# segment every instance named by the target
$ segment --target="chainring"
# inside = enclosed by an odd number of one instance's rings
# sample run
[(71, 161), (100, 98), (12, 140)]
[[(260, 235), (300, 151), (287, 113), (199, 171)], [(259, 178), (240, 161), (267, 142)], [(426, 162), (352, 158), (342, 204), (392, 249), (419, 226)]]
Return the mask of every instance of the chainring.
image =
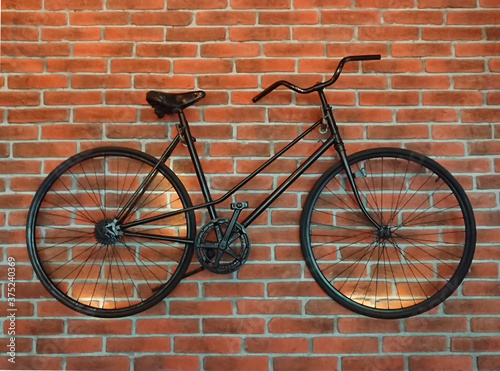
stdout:
[(235, 223), (226, 247), (221, 243), (230, 221), (227, 219), (218, 218), (211, 221), (202, 227), (197, 234), (195, 241), (195, 250), (198, 260), (202, 266), (213, 273), (224, 274), (231, 273), (237, 270), (243, 266), (247, 260), (249, 255), (251, 246), (248, 234), (243, 226), (239, 223)]

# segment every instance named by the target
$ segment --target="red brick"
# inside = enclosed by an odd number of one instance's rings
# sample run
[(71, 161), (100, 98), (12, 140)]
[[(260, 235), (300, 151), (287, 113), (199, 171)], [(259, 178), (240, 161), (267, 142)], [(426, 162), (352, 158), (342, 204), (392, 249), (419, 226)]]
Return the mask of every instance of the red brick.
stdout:
[(264, 334), (266, 326), (265, 324), (265, 320), (261, 318), (242, 318), (244, 319), (236, 318), (206, 318), (202, 320), (203, 333), (208, 334), (208, 333), (225, 334)]
[(169, 0), (167, 5), (168, 9), (207, 9), (226, 8), (228, 4), (228, 0), (200, 0), (195, 3), (191, 1), (187, 0)]
[[(329, 43), (327, 46), (327, 57), (344, 57), (348, 55), (369, 54), (379, 54), (383, 57), (387, 57), (389, 49), (388, 44), (384, 43)], [(372, 80), (375, 77), (371, 77)]]
[(131, 123), (136, 122), (137, 118), (137, 109), (133, 108), (121, 109), (123, 108), (100, 108), (95, 107), (91, 108), (78, 108), (74, 109), (74, 121), (77, 122), (100, 123), (105, 122), (127, 122)]
[(322, 44), (310, 43), (305, 44), (301, 45), (297, 44), (287, 44), (273, 43), (264, 45), (264, 55), (272, 57), (284, 57), (319, 56), (323, 55), (323, 51), (324, 47)]
[(360, 92), (359, 95), (359, 100), (361, 105), (373, 106), (374, 105), (380, 105), (384, 106), (391, 105), (401, 105), (405, 106), (412, 105), (418, 105), (419, 101), (419, 93), (415, 92)]
[(5, 73), (10, 72), (17, 72), (36, 73), (42, 73), (44, 68), (42, 60), (25, 59), (17, 58), (12, 59), (10, 58), (3, 58), (0, 61), (0, 67), (1, 71)]
[(2, 4), (2, 9), (7, 9), (28, 10), (34, 10), (41, 9), (42, 5), (42, 1), (40, 0), (27, 0), (22, 3), (20, 3), (14, 0), (4, 0)]
[(338, 359), (334, 357), (274, 357), (274, 370), (287, 371), (312, 370), (327, 370), (336, 371), (337, 369)]
[(63, 28), (60, 27), (56, 28), (46, 28), (42, 30), (42, 40), (47, 41), (69, 40), (70, 41), (97, 41), (101, 39), (100, 33), (100, 29), (96, 27), (95, 28), (85, 27), (79, 27)]
[(429, 352), (434, 352), (445, 351), (448, 349), (446, 336), (413, 336), (411, 337), (385, 337), (383, 341), (383, 351), (390, 353), (406, 353)]
[(494, 333), (500, 331), (500, 318), (491, 317), (487, 317), (479, 318), (481, 317), (477, 318), (472, 318), (471, 321), (471, 330), (474, 332)]
[(262, 356), (247, 356), (243, 357), (239, 356), (207, 356), (204, 360), (204, 369), (208, 371), (224, 371), (228, 370), (241, 371), (264, 371), (268, 370), (268, 357)]
[(340, 318), (338, 321), (338, 331), (342, 333), (387, 333), (400, 332), (400, 322), (396, 320), (384, 320), (364, 318)]
[(208, 297), (213, 296), (218, 297), (222, 297), (227, 296), (227, 297), (264, 296), (264, 285), (261, 283), (245, 283), (239, 282), (237, 283), (226, 282), (222, 283), (203, 283), (204, 291), (204, 295)]
[(444, 304), (444, 309), (445, 313), (450, 314), (469, 314), (473, 313), (477, 315), (482, 314), (498, 314), (500, 310), (499, 307), (500, 300), (476, 299), (472, 300), (468, 299), (448, 299)]
[(363, 26), (358, 28), (358, 37), (360, 41), (373, 40), (381, 41), (402, 40), (414, 40), (418, 39), (419, 35), (419, 31), (417, 27), (399, 26), (373, 26), (371, 27), (367, 26)]
[(66, 14), (53, 12), (24, 12), (6, 11), (2, 11), (2, 26), (7, 25), (16, 25), (14, 26), (26, 25), (37, 26), (35, 25), (56, 26), (62, 26), (66, 25), (67, 21)]
[(167, 31), (166, 41), (175, 41), (198, 42), (202, 42), (222, 40), (226, 40), (226, 30), (223, 28), (211, 28), (208, 30), (205, 28), (198, 28), (193, 27), (189, 28), (172, 28)]
[(441, 370), (445, 369), (462, 370), (473, 370), (473, 360), (471, 356), (467, 356), (409, 356), (409, 367), (413, 370)]
[[(27, 335), (31, 336), (40, 335), (57, 335), (62, 334), (64, 325), (63, 320), (57, 319), (45, 319), (41, 320), (27, 319), (16, 319), (16, 335)], [(4, 331), (8, 326), (8, 321), (4, 321)]]
[(241, 349), (241, 338), (231, 337), (207, 337), (176, 337), (174, 343), (174, 349), (176, 353), (193, 353), (197, 354), (204, 353), (238, 353)]
[(137, 328), (136, 330), (138, 334), (158, 334), (199, 333), (199, 321), (196, 319), (141, 319), (137, 321)]
[(371, 139), (408, 139), (429, 138), (429, 131), (427, 126), (421, 125), (403, 125), (405, 126), (398, 125), (392, 126), (371, 126), (367, 128), (367, 137)]
[(399, 43), (391, 45), (392, 55), (395, 57), (423, 57), (434, 56), (432, 57), (441, 56), (451, 56), (451, 47), (449, 44), (441, 43), (442, 44), (436, 43), (429, 44), (425, 43), (415, 43), (411, 44)]
[(344, 24), (348, 25), (377, 24), (381, 24), (381, 16), (379, 11), (367, 10), (327, 10), (322, 12), (322, 24)]
[(122, 334), (125, 335), (130, 335), (132, 328), (132, 324), (130, 320), (108, 320), (104, 322), (99, 321), (70, 319), (68, 322), (68, 334), (79, 334), (77, 335), (86, 334), (107, 334), (112, 333), (116, 335)]
[(291, 0), (277, 0), (270, 2), (266, 0), (254, 0), (250, 1), (244, 0), (231, 0), (231, 6), (236, 9), (289, 9), (291, 4)]
[(102, 338), (91, 338), (88, 337), (84, 338), (39, 338), (37, 341), (36, 350), (37, 354), (53, 354), (64, 353), (68, 354), (75, 353), (93, 353), (102, 351), (103, 343)]
[(260, 122), (264, 121), (265, 115), (265, 111), (263, 108), (255, 107), (222, 108), (216, 107), (212, 107), (205, 109), (204, 117), (207, 122)]
[(258, 337), (254, 338), (245, 338), (245, 348), (246, 352), (253, 353), (305, 353), (309, 351), (309, 339), (293, 337), (288, 338)]
[(449, 27), (442, 28), (427, 28), (423, 29), (422, 34), (422, 39), (435, 41), (442, 40), (482, 40), (483, 37), (481, 28), (471, 28)]
[(462, 122), (466, 122), (466, 123), (470, 122), (474, 123), (479, 122), (500, 122), (500, 114), (499, 116), (500, 110), (498, 109), (463, 109), (462, 112)]
[[(11, 41), (37, 41), (39, 38), (39, 33), (40, 33), (38, 29), (34, 29), (27, 27), (22, 27), (2, 27), (2, 40)], [(38, 72), (43, 72), (43, 67), (41, 71), (35, 71)], [(0, 62), (2, 65), (3, 67), (3, 62)], [(42, 62), (41, 60), (36, 62)]]
[(392, 87), (396, 89), (448, 89), (450, 86), (450, 78), (447, 76), (394, 76), (392, 79)]
[(138, 10), (155, 9), (163, 9), (165, 5), (164, 0), (107, 0), (107, 8), (110, 9)]
[(284, 318), (275, 318), (271, 319), (268, 325), (270, 333), (332, 333), (334, 330), (334, 325), (333, 320), (324, 318)]
[(106, 61), (101, 59), (60, 59), (52, 58), (46, 61), (47, 65), (47, 71), (52, 72), (99, 72), (103, 73), (107, 71)]
[(238, 310), (238, 314), (302, 314), (301, 305), (300, 301), (294, 300), (272, 300), (269, 299), (265, 300), (239, 300), (237, 303)]
[(152, 352), (169, 352), (171, 349), (170, 343), (170, 339), (163, 337), (145, 337), (123, 338), (115, 337), (107, 339), (107, 344), (106, 351), (111, 353), (116, 352), (120, 353), (127, 352), (135, 352), (139, 353)]
[(451, 338), (451, 350), (458, 352), (498, 352), (500, 349), (500, 337), (486, 337), (482, 338), (468, 337), (461, 338)]
[(457, 59), (452, 60), (444, 59), (430, 59), (425, 62), (425, 68), (426, 72), (435, 73), (465, 72), (483, 72), (485, 69), (485, 64), (483, 60), (471, 60), (465, 59), (461, 60)]
[[(39, 356), (26, 355), (19, 357), (18, 355), (15, 360), (16, 361), (15, 366), (18, 369), (27, 370), (31, 369), (42, 370), (57, 370), (62, 369), (62, 363), (63, 359), (60, 357), (49, 357)], [(0, 368), (7, 370), (12, 369), (12, 363), (8, 361), (8, 357), (2, 357), (0, 360)]]
[(175, 355), (159, 356), (150, 356), (143, 356), (135, 358), (134, 365), (134, 369), (138, 371), (162, 370), (191, 371), (196, 371), (200, 369), (199, 362), (199, 356), (179, 356)]
[(230, 29), (230, 40), (240, 42), (249, 41), (255, 41), (286, 40), (290, 39), (290, 30), (285, 27), (234, 27)]
[(79, 370), (84, 369), (103, 370), (129, 369), (130, 361), (128, 357), (120, 356), (108, 356), (92, 357), (68, 357), (67, 360), (67, 366), (66, 366), (68, 370)]
[(471, 75), (467, 76), (457, 76), (455, 79), (455, 88), (460, 89), (466, 89), (481, 90), (479, 89), (490, 90), (494, 86), (500, 86), (500, 76), (496, 76), (494, 75), (490, 76), (476, 75)]
[(41, 57), (65, 57), (70, 55), (70, 47), (69, 43), (63, 42), (52, 42), (48, 43), (39, 43), (35, 44), (29, 43), (2, 43), (2, 54), (10, 56), (18, 56)]
[(489, 24), (500, 24), (500, 11), (494, 10), (484, 10), (480, 11), (468, 10), (461, 11), (449, 12), (447, 19), (447, 24), (471, 25), (476, 24), (482, 25)]
[[(151, 12), (145, 11), (147, 12), (136, 12), (132, 13), (131, 24), (142, 25), (153, 25), (176, 26), (186, 26), (190, 24), (192, 20), (192, 15), (190, 12), (186, 12), (168, 11), (164, 12), (156, 11)], [(128, 13), (122, 12), (126, 15)]]
[(14, 89), (36, 89), (59, 88), (66, 88), (68, 85), (68, 77), (60, 75), (28, 75), (26, 76), (9, 76), (8, 82), (9, 88)]
[(469, 44), (456, 44), (456, 55), (459, 57), (482, 56), (496, 56), (500, 55), (500, 48), (498, 43), (493, 43), (489, 44), (477, 44), (473, 45)]
[(351, 338), (335, 337), (316, 337), (313, 341), (313, 349), (314, 353), (324, 353), (328, 354), (333, 353), (344, 353), (348, 354), (359, 353), (377, 353), (379, 350), (379, 342), (377, 338), (369, 337), (355, 337)]
[(405, 362), (403, 356), (394, 356), (372, 357), (361, 356), (357, 357), (342, 357), (342, 370), (347, 371), (356, 371), (361, 369), (366, 370), (374, 370), (397, 371), (405, 369)]
[(409, 0), (357, 0), (356, 6), (361, 7), (365, 7), (374, 8), (378, 7), (383, 8), (412, 8), (414, 5), (413, 1)]
[(418, 4), (419, 8), (474, 8), (478, 5), (476, 0), (419, 0)]
[(228, 58), (241, 57), (254, 57), (260, 55), (260, 48), (259, 44), (250, 43), (246, 44), (239, 44), (221, 43), (216, 44), (205, 44), (200, 47), (200, 55), (203, 57)]
[(301, 41), (347, 41), (351, 40), (354, 36), (354, 32), (351, 28), (343, 27), (323, 27), (319, 28), (307, 27), (294, 27), (293, 32), (293, 39)]
[(84, 1), (70, 0), (66, 1), (56, 0), (45, 0), (45, 8), (48, 10), (64, 10), (68, 9), (73, 10), (96, 10), (103, 9), (103, 0), (88, 0)]
[(143, 27), (139, 28), (135, 27), (107, 27), (104, 33), (104, 37), (106, 40), (119, 41), (163, 41), (164, 37), (164, 29), (157, 27)]
[(388, 10), (384, 12), (384, 19), (385, 23), (392, 24), (426, 24), (443, 24), (443, 11), (426, 11), (406, 10), (402, 10), (396, 11)]
[(99, 43), (76, 43), (74, 46), (74, 56), (79, 57), (131, 57), (133, 50), (133, 45), (130, 43), (120, 43), (103, 42)]
[(15, 91), (7, 91), (3, 92), (0, 92), (0, 106), (36, 106), (40, 104), (40, 93), (36, 92), (23, 91), (19, 92)]
[(70, 12), (70, 24), (75, 25), (83, 26), (98, 25), (112, 25), (127, 24), (128, 20), (128, 15), (124, 12), (110, 11), (106, 11), (88, 12), (82, 11), (84, 12)]
[(279, 12), (281, 11), (265, 12), (261, 12), (259, 15), (259, 24), (283, 25), (284, 24), (317, 24), (319, 20), (318, 11), (296, 11), (290, 12), (292, 11)]
[(288, 296), (295, 297), (327, 296), (326, 295), (316, 282), (300, 282), (271, 283), (268, 284), (268, 295), (272, 297)]
[(256, 20), (256, 14), (252, 12), (242, 11), (201, 11), (196, 14), (196, 23), (199, 25), (238, 25), (242, 24), (251, 25), (255, 24)]
[(499, 369), (500, 369), (500, 356), (496, 355), (487, 355), (483, 356), (479, 356), (478, 359), (478, 369), (481, 371), (495, 371)]
[(459, 106), (478, 106), (482, 104), (483, 97), (482, 93), (478, 92), (467, 92), (445, 91), (440, 91), (438, 92), (424, 92), (422, 102), (425, 105), (430, 105), (439, 106), (437, 105), (452, 106), (456, 105)]

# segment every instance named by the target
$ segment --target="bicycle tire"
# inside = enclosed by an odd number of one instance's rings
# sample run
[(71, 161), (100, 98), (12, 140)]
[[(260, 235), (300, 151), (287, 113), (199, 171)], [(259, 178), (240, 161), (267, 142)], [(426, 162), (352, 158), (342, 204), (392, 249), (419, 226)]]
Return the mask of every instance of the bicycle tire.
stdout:
[[(109, 224), (131, 196), (148, 173), (159, 162), (156, 158), (140, 151), (122, 147), (102, 147), (85, 151), (69, 158), (53, 170), (42, 183), (35, 195), (29, 210), (27, 222), (27, 245), (30, 259), (36, 274), (49, 293), (66, 306), (80, 313), (92, 316), (108, 318), (129, 316), (145, 310), (158, 303), (174, 289), (184, 275), (193, 255), (193, 244), (184, 244), (155, 240), (150, 241), (143, 237), (129, 237), (125, 232), (120, 236), (112, 238), (105, 234), (103, 224)], [(160, 164), (157, 174), (135, 206), (127, 221), (133, 221), (137, 219), (192, 206), (189, 195), (178, 177), (164, 164)], [(133, 226), (130, 231), (185, 237), (193, 241), (196, 233), (195, 216), (193, 210), (149, 224)]]
[(457, 289), (469, 270), (475, 250), (476, 230), (473, 211), (468, 198), (458, 181), (442, 166), (428, 157), (405, 149), (389, 148), (376, 148), (355, 153), (347, 158), (363, 203), (371, 217), (380, 225), (387, 227), (381, 231), (377, 230), (363, 214), (355, 199), (341, 162), (324, 173), (316, 183), (307, 198), (301, 218), (301, 244), (306, 263), (313, 277), (328, 295), (343, 306), (357, 313), (372, 317), (390, 319), (410, 317), (427, 311), (441, 303)]

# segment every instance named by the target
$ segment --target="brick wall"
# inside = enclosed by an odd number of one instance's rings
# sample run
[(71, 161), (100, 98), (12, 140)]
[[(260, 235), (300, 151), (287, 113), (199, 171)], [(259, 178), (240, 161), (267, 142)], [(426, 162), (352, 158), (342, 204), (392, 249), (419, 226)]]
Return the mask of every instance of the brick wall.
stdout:
[[(6, 258), (17, 258), (17, 368), (146, 370), (157, 369), (206, 370), (381, 369), (437, 369), (500, 370), (500, 199), (500, 28), (499, 0), (6, 0), (2, 2), (2, 51), (0, 87), (0, 237), (2, 296), (2, 320), (6, 315)], [(478, 246), (471, 273), (455, 295), (430, 313), (404, 320), (383, 321), (356, 316), (325, 297), (319, 287), (304, 283), (305, 268), (299, 247), (298, 224), (301, 203), (317, 176), (332, 164), (332, 158), (323, 159), (249, 229), (254, 248), (246, 267), (228, 277), (203, 273), (184, 280), (172, 296), (144, 314), (114, 321), (79, 316), (52, 299), (33, 275), (25, 248), (24, 223), (33, 193), (54, 164), (83, 149), (104, 144), (131, 146), (159, 156), (166, 138), (172, 138), (174, 116), (159, 124), (144, 99), (147, 89), (179, 90), (204, 89), (208, 98), (187, 112), (214, 195), (222, 194), (309, 123), (319, 118), (318, 97), (295, 96), (288, 91), (277, 91), (255, 106), (249, 98), (280, 77), (304, 86), (329, 77), (340, 58), (347, 55), (381, 53), (382, 61), (348, 65), (336, 88), (327, 91), (350, 152), (383, 144), (423, 151), (445, 164), (462, 181), (474, 206), (478, 225)], [(250, 185), (238, 198), (254, 203), (317, 145), (317, 138), (311, 139)], [(183, 149), (169, 162), (193, 192), (195, 201), (200, 198)], [(13, 368), (6, 360), (7, 339), (1, 339), (0, 369)], [(244, 146), (235, 146), (236, 138), (244, 141)]]

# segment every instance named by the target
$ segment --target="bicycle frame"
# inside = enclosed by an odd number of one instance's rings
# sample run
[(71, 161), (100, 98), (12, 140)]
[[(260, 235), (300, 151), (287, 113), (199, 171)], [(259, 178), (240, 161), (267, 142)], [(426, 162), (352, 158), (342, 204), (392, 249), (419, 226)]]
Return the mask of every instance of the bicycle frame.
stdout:
[[(322, 103), (323, 117), (298, 136), (291, 142), (230, 190), (218, 199), (213, 201), (195, 146), (188, 123), (183, 112), (179, 112), (178, 134), (165, 151), (159, 160), (158, 165), (153, 168), (116, 218), (124, 234), (133, 237), (144, 237), (172, 242), (191, 243), (195, 241), (185, 238), (173, 237), (131, 232), (126, 230), (131, 227), (156, 221), (197, 209), (207, 208), (209, 214), (212, 219), (218, 218), (215, 205), (225, 201), (301, 140), (325, 121), (331, 134), (322, 145), (284, 181), (259, 205), (245, 219), (241, 224), (246, 228), (274, 201), (324, 153), (330, 148), (334, 146), (346, 170), (346, 174), (353, 189), (357, 201), (361, 209), (370, 222), (378, 228), (380, 227), (367, 212), (361, 201), (354, 178), (349, 168), (344, 145), (334, 118), (332, 109), (329, 105), (322, 89), (318, 91)], [(156, 175), (160, 163), (164, 163), (180, 142), (186, 143), (205, 201), (205, 203), (143, 219), (127, 223), (123, 223), (134, 206)]]

